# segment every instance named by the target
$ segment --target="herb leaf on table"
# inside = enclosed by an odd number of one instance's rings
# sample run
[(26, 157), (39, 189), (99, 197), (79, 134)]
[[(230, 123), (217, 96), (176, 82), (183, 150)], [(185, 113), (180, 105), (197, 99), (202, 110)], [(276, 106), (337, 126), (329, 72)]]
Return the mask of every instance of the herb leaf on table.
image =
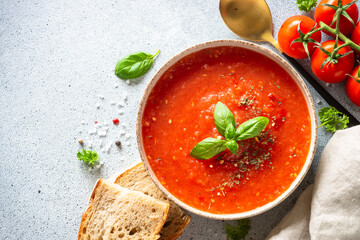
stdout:
[(245, 237), (248, 233), (251, 228), (251, 220), (249, 219), (242, 219), (237, 221), (237, 226), (232, 226), (228, 224), (225, 226), (225, 230), (227, 235), (227, 239), (234, 240), (245, 240)]
[(322, 108), (319, 112), (319, 117), (321, 124), (319, 127), (323, 126), (327, 129), (326, 130), (334, 133), (338, 130), (344, 129), (348, 127), (347, 125), (349, 122), (349, 117), (344, 114), (336, 109), (337, 108), (330, 106), (332, 107), (326, 107)]
[(84, 162), (88, 164), (91, 167), (95, 167), (93, 166), (99, 162), (99, 158), (98, 154), (94, 151), (88, 150), (83, 149), (80, 153), (80, 150), (77, 154), (77, 156), (79, 160)]
[(317, 0), (297, 0), (296, 3), (299, 9), (300, 10), (304, 11), (309, 12), (311, 8), (315, 7), (317, 3)]
[(152, 55), (147, 53), (141, 52), (134, 53), (127, 56), (121, 59), (117, 64), (115, 68), (115, 75), (122, 79), (134, 79), (139, 77), (145, 74), (151, 67), (152, 66), (154, 57), (158, 55), (160, 51), (159, 49), (156, 54)]

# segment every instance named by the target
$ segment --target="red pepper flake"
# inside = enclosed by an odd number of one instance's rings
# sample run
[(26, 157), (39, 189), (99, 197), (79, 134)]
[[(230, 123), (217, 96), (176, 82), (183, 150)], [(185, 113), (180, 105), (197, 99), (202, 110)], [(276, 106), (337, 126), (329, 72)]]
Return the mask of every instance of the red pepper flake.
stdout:
[(99, 123), (97, 122), (99, 121), (95, 121), (95, 124)]
[(114, 120), (113, 118), (113, 124), (118, 125), (119, 123), (119, 119), (115, 118)]

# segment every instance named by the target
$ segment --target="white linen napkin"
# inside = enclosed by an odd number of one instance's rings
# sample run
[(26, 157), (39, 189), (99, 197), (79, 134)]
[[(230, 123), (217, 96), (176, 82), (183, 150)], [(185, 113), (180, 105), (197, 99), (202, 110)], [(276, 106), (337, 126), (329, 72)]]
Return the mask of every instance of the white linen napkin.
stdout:
[(293, 208), (271, 232), (267, 238), (269, 240), (285, 240), (289, 239), (294, 240), (316, 240), (320, 239), (331, 240), (333, 239), (360, 240), (360, 126), (356, 126), (345, 130), (337, 131), (328, 143), (323, 152), (321, 157), (314, 184), (309, 186), (301, 195)]

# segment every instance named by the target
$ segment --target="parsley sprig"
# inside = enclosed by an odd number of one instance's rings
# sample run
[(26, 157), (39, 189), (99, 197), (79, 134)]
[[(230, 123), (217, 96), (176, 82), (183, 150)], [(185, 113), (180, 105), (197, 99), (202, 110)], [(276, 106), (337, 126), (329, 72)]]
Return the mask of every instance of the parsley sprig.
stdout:
[(236, 226), (232, 226), (228, 224), (225, 226), (225, 230), (227, 235), (227, 239), (232, 240), (245, 240), (245, 237), (248, 233), (251, 228), (251, 220), (249, 219), (241, 219), (240, 221), (239, 219)]
[(84, 162), (88, 164), (91, 167), (95, 167), (93, 166), (99, 162), (99, 158), (98, 154), (94, 151), (88, 150), (83, 149), (80, 153), (80, 150), (77, 154), (77, 156), (79, 160)]
[(315, 7), (317, 3), (317, 0), (297, 0), (296, 2), (299, 9), (299, 10), (303, 10), (304, 11), (309, 12), (311, 8)]
[(319, 112), (319, 117), (321, 124), (319, 127), (323, 126), (329, 131), (334, 133), (338, 130), (344, 129), (348, 127), (347, 125), (349, 122), (349, 117), (344, 114), (336, 109), (337, 108), (330, 106), (332, 107), (326, 107), (322, 108)]

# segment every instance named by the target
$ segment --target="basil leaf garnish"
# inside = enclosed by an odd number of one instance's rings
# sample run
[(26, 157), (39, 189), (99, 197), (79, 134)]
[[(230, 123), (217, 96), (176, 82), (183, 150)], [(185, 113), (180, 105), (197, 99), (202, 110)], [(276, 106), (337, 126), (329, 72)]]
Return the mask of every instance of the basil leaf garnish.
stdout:
[(269, 119), (265, 117), (258, 117), (251, 119), (247, 121), (242, 124), (235, 130), (235, 120), (234, 116), (230, 110), (222, 103), (218, 102), (215, 108), (214, 115), (215, 125), (220, 134), (224, 135), (227, 140), (222, 140), (214, 138), (207, 138), (203, 140), (199, 143), (191, 150), (190, 155), (197, 159), (209, 159), (220, 153), (228, 148), (233, 154), (236, 154), (239, 148), (237, 141), (246, 140), (244, 139), (252, 138), (260, 134), (262, 130), (266, 127), (269, 122)]
[(200, 159), (209, 159), (223, 151), (227, 148), (226, 146), (226, 142), (227, 141), (214, 138), (206, 138), (200, 142), (191, 150), (190, 155), (195, 158)]
[(252, 119), (251, 119), (241, 124), (236, 130), (236, 134), (235, 140), (238, 141), (247, 139), (252, 138), (260, 134), (262, 130), (266, 127), (269, 122), (269, 119), (265, 117), (257, 117)]
[(235, 135), (235, 128), (232, 124), (228, 124), (227, 128), (226, 126), (225, 134), (225, 138), (228, 140), (234, 139)]
[(117, 64), (115, 68), (115, 75), (122, 79), (132, 79), (137, 78), (145, 74), (151, 67), (152, 66), (154, 57), (161, 51), (159, 49), (156, 54), (152, 55), (147, 53), (141, 52), (134, 53), (127, 56), (121, 59)]
[(223, 103), (219, 102), (216, 105), (214, 112), (214, 119), (215, 125), (217, 129), (222, 136), (225, 136), (225, 132), (226, 128), (229, 124), (232, 124), (234, 128), (236, 127), (235, 123), (235, 119), (233, 114), (232, 113)]
[(236, 154), (238, 150), (239, 147), (237, 142), (235, 140), (231, 140), (226, 142), (226, 147), (234, 154)]

